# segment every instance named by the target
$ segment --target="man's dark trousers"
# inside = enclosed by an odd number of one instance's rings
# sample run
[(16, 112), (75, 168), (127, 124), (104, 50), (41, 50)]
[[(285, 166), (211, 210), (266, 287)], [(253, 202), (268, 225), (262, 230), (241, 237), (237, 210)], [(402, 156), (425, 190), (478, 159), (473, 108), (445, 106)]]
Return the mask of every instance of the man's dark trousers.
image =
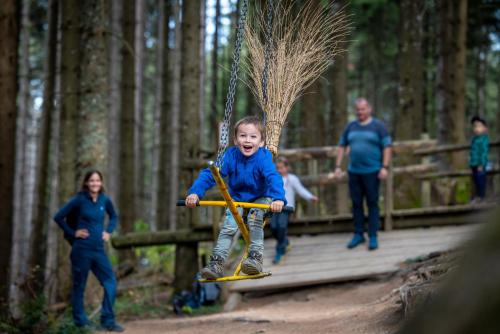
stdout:
[(282, 212), (273, 214), (271, 219), (270, 226), (272, 233), (273, 237), (277, 240), (276, 250), (278, 254), (283, 255), (285, 254), (288, 243), (288, 238), (287, 234), (289, 218), (289, 212), (286, 212)]
[(380, 181), (378, 177), (378, 172), (365, 174), (353, 173), (349, 172), (349, 187), (352, 204), (352, 209), (355, 233), (362, 235), (364, 231), (364, 224), (365, 220), (363, 204), (363, 199), (366, 198), (369, 213), (368, 214), (368, 234), (370, 237), (377, 236), (377, 232), (379, 228), (379, 209), (378, 205)]
[(87, 326), (89, 322), (85, 314), (84, 307), (84, 293), (89, 271), (92, 271), (104, 289), (104, 293), (101, 314), (101, 324), (106, 327), (112, 327), (115, 323), (114, 313), (112, 308), (116, 297), (117, 282), (108, 258), (105, 253), (104, 249), (91, 249), (80, 247), (76, 245), (72, 248), (71, 254), (73, 289), (71, 298), (73, 310), (73, 318), (76, 326)]

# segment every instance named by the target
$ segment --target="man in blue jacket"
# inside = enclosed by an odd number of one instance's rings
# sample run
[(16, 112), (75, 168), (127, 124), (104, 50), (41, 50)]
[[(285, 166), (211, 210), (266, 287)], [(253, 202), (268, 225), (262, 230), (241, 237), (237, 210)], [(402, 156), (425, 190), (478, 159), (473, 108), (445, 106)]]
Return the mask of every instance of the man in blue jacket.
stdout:
[(372, 109), (366, 98), (358, 98), (355, 102), (357, 120), (352, 122), (347, 125), (339, 141), (334, 178), (340, 178), (342, 174), (341, 164), (345, 148), (349, 146), (349, 164), (348, 168), (349, 182), (349, 189), (352, 202), (352, 209), (354, 224), (354, 236), (347, 246), (350, 249), (355, 247), (364, 242), (364, 220), (363, 201), (365, 197), (369, 211), (368, 222), (369, 250), (374, 250), (378, 248), (377, 232), (379, 228), (379, 209), (378, 205), (380, 180), (386, 179), (390, 162), (392, 141), (385, 124), (380, 120), (371, 116)]

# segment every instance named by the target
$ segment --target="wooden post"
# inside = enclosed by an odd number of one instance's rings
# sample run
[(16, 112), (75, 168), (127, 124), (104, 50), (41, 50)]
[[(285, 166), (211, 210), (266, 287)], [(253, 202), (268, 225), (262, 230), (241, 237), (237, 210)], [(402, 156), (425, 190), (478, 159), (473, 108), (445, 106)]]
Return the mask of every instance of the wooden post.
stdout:
[(392, 215), (393, 207), (393, 165), (391, 160), (388, 172), (388, 175), (386, 180), (385, 191), (385, 211), (384, 230), (389, 231), (393, 229)]
[[(308, 175), (317, 176), (318, 174), (318, 162), (316, 159), (312, 159), (307, 162), (307, 165)], [(318, 211), (317, 206), (312, 204), (311, 202), (307, 207), (307, 215), (310, 216), (316, 216), (318, 215)], [(313, 187), (313, 192), (319, 195), (319, 187)]]
[[(422, 180), (421, 183), (421, 201), (422, 207), (429, 207), (431, 204), (431, 185), (429, 180)], [(425, 165), (431, 163), (430, 156), (424, 156), (422, 159), (421, 163)], [(422, 140), (427, 140), (429, 139), (429, 135), (427, 133), (423, 133), (421, 137)]]

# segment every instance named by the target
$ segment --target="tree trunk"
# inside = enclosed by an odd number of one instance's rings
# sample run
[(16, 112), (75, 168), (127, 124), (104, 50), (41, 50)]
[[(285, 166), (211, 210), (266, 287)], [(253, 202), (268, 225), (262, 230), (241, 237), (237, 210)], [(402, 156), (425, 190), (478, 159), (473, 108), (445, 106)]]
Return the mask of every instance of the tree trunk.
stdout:
[(213, 36), (211, 67), (212, 80), (211, 81), (211, 95), (210, 106), (209, 125), (212, 135), (209, 139), (210, 146), (217, 150), (218, 140), (218, 131), (214, 130), (218, 128), (218, 107), (219, 103), (218, 98), (218, 82), (219, 78), (218, 71), (218, 60), (219, 38), (219, 32), (221, 9), (220, 0), (216, 0), (215, 7), (215, 11), (214, 24), (215, 28)]
[[(80, 65), (81, 69), (80, 86), (80, 91), (77, 139), (77, 172), (78, 180), (81, 180), (83, 175), (88, 169), (95, 168), (102, 171), (107, 169), (108, 138), (107, 134), (108, 126), (108, 95), (109, 89), (107, 76), (108, 68), (107, 45), (107, 38), (106, 34), (108, 21), (106, 0), (88, 0), (81, 3), (82, 8), (80, 13), (81, 23), (81, 56)], [(101, 293), (100, 286), (93, 277), (87, 286), (87, 300), (96, 303), (100, 297)]]
[(158, 54), (157, 98), (157, 108), (158, 113), (155, 125), (156, 134), (155, 145), (158, 154), (157, 158), (158, 162), (153, 165), (154, 168), (153, 173), (157, 178), (155, 192), (158, 203), (155, 211), (157, 214), (155, 221), (158, 230), (168, 230), (171, 222), (169, 219), (170, 202), (170, 193), (171, 189), (170, 182), (170, 168), (171, 152), (170, 148), (171, 142), (171, 134), (170, 130), (171, 124), (172, 96), (172, 72), (170, 68), (172, 53), (169, 48), (170, 32), (168, 23), (172, 16), (172, 9), (173, 5), (171, 0), (160, 0), (161, 13), (159, 19), (159, 33)]
[[(135, 173), (134, 147), (135, 143), (134, 108), (134, 72), (135, 74), (134, 53), (135, 5), (135, 1), (125, 1), (123, 9), (123, 26), (124, 44), (122, 48), (123, 63), (122, 72), (122, 90), (120, 130), (121, 132), (120, 167), (120, 194), (119, 198), (120, 220), (120, 229), (121, 233), (133, 232), (134, 226), (134, 221), (136, 217), (135, 191), (136, 193), (134, 177)], [(133, 259), (133, 253), (129, 251), (120, 253), (123, 259)]]
[(484, 44), (480, 43), (474, 50), (475, 66), (474, 76), (475, 82), (475, 114), (481, 117), (485, 118), (486, 86), (486, 78), (487, 56), (488, 51)]
[(435, 123), (436, 105), (435, 107), (436, 93), (435, 85), (436, 79), (436, 59), (437, 47), (436, 42), (437, 38), (436, 19), (436, 10), (433, 6), (424, 12), (423, 37), (422, 44), (423, 42), (424, 75), (424, 79), (423, 83), (424, 87), (423, 92), (423, 123), (422, 131), (434, 137), (435, 129)]
[(43, 291), (44, 281), (44, 273), (46, 250), (45, 236), (46, 238), (45, 228), (46, 224), (52, 224), (49, 209), (49, 189), (50, 147), (51, 135), (54, 131), (53, 126), (54, 111), (56, 67), (57, 43), (58, 10), (59, 4), (59, 0), (49, 0), (48, 9), (48, 29), (45, 47), (46, 58), (45, 67), (45, 81), (43, 101), (39, 151), (38, 158), (36, 193), (36, 204), (34, 208), (33, 219), (33, 232), (31, 238), (31, 242), (30, 267), (35, 269), (34, 275), (31, 276), (31, 280), (29, 285), (33, 287), (36, 293)]
[(321, 91), (321, 78), (317, 80), (306, 89), (302, 97), (300, 117), (301, 117), (300, 142), (302, 147), (319, 146), (323, 146), (325, 137), (324, 138), (325, 128), (324, 130), (325, 122), (321, 107), (325, 104), (320, 102), (323, 101), (323, 95)]
[(206, 142), (206, 138), (208, 137), (207, 130), (205, 122), (205, 108), (206, 104), (205, 101), (206, 97), (205, 90), (206, 68), (205, 55), (205, 35), (206, 13), (206, 0), (200, 0), (200, 15), (201, 17), (199, 34), (200, 32), (200, 45), (199, 49), (200, 55), (199, 54), (200, 70), (200, 81), (199, 79), (200, 87), (199, 117), (200, 129), (199, 134), (199, 142), (202, 143)]
[[(467, 7), (467, 0), (461, 0), (455, 1), (449, 0), (438, 0), (438, 8), (440, 20), (439, 37), (438, 83), (437, 89), (438, 137), (439, 143), (459, 143), (465, 141), (465, 71), (466, 49)], [(452, 154), (450, 158), (443, 161), (444, 165), (458, 169), (466, 164), (465, 155), (461, 152)]]
[(16, 139), (14, 193), (14, 213), (12, 243), (10, 267), (10, 275), (9, 304), (12, 315), (17, 318), (21, 315), (19, 305), (23, 298), (22, 286), (26, 277), (27, 270), (27, 259), (29, 228), (31, 224), (30, 218), (31, 212), (31, 207), (28, 200), (30, 172), (28, 164), (29, 146), (29, 125), (30, 103), (29, 78), (30, 74), (29, 51), (29, 44), (31, 23), (29, 15), (30, 11), (30, 1), (21, 1), (22, 12), (21, 17), (19, 67), (19, 95), (18, 99), (19, 105), (18, 110), (16, 132)]
[(170, 169), (170, 189), (169, 214), (170, 230), (176, 230), (177, 226), (177, 217), (178, 209), (175, 204), (177, 200), (179, 192), (179, 186), (180, 166), (179, 162), (180, 156), (180, 108), (181, 72), (182, 57), (181, 48), (182, 37), (181, 20), (181, 6), (179, 0), (174, 0), (174, 4), (173, 11), (175, 26), (174, 34), (175, 46), (172, 56), (172, 90), (171, 125), (170, 129), (171, 139), (170, 152), (171, 150)]
[(111, 32), (109, 35), (109, 84), (110, 88), (109, 103), (108, 154), (108, 163), (107, 180), (106, 184), (107, 190), (111, 197), (117, 199), (119, 194), (119, 175), (120, 177), (119, 166), (120, 126), (121, 86), (121, 74), (122, 58), (120, 52), (122, 29), (121, 25), (122, 15), (122, 0), (110, 0), (110, 20)]
[[(0, 237), (0, 303), (7, 301), (8, 295), (9, 273), (9, 266), (11, 253), (12, 239), (13, 209), (14, 186), (16, 119), (17, 109), (16, 105), (17, 89), (17, 73), (18, 69), (17, 58), (18, 42), (20, 26), (18, 14), (19, 10), (19, 2), (14, 0), (5, 0), (0, 2), (0, 39), (2, 43), (0, 50), (0, 100), (3, 101), (0, 110), (0, 141), (3, 147), (0, 156), (0, 182), (1, 186), (0, 195), (0, 201), (2, 205), (0, 212), (0, 223), (2, 227)], [(5, 307), (1, 309), (0, 314), (8, 311)]]
[[(59, 146), (58, 185), (58, 206), (68, 200), (77, 190), (77, 182), (76, 169), (77, 127), (79, 88), (80, 40), (80, 11), (79, 0), (61, 1), (61, 27), (62, 31), (61, 42), (61, 80), (60, 89), (61, 97)], [(71, 275), (69, 256), (70, 248), (62, 237), (62, 232), (58, 231), (57, 270), (54, 286), (56, 293), (48, 292), (51, 296), (55, 295), (55, 300), (68, 300), (71, 284), (68, 279)]]
[(78, 181), (83, 175), (88, 168), (97, 168), (104, 171), (107, 166), (107, 154), (108, 150), (107, 135), (108, 123), (107, 100), (109, 88), (106, 75), (108, 68), (105, 34), (107, 27), (107, 18), (102, 14), (106, 12), (105, 0), (91, 0), (84, 2), (80, 14), (82, 21), (82, 39), (81, 48), (82, 54), (80, 63), (81, 69), (81, 77), (80, 81), (81, 91), (79, 102), (77, 161)]
[[(182, 8), (182, 39), (181, 50), (183, 60), (181, 66), (181, 95), (180, 99), (181, 111), (181, 116), (180, 120), (181, 128), (180, 158), (181, 164), (191, 159), (198, 158), (199, 148), (199, 137), (196, 133), (201, 130), (199, 121), (200, 95), (200, 45), (201, 3), (197, 1), (185, 1)], [(198, 270), (197, 247), (196, 243), (177, 244), (176, 251), (175, 275), (174, 286), (176, 290), (191, 289), (192, 280)], [(178, 227), (183, 228), (190, 228), (196, 223), (199, 213), (195, 210), (179, 210)], [(184, 193), (194, 180), (195, 170), (182, 168), (180, 174), (180, 188)]]
[(422, 0), (402, 0), (400, 3), (400, 13), (399, 68), (399, 110), (396, 117), (395, 137), (399, 140), (407, 140), (419, 138), (422, 130), (422, 109), (423, 111), (422, 99), (423, 95), (422, 90), (423, 75), (422, 60), (422, 25), (424, 4)]
[(144, 61), (145, 55), (144, 51), (145, 43), (144, 33), (145, 27), (145, 18), (146, 0), (136, 0), (135, 13), (135, 45), (134, 49), (135, 71), (134, 112), (135, 116), (134, 145), (134, 166), (135, 198), (134, 202), (136, 206), (135, 211), (138, 217), (141, 212), (143, 219), (149, 218), (144, 216), (146, 205), (145, 197), (146, 198), (145, 174), (146, 169), (144, 165), (146, 160), (144, 129), (144, 105), (143, 101), (144, 91), (143, 79), (144, 71)]
[[(348, 94), (347, 87), (348, 75), (347, 71), (348, 61), (348, 52), (346, 51), (336, 57), (331, 72), (331, 95), (330, 125), (328, 131), (331, 135), (331, 140), (328, 141), (334, 145), (337, 144), (348, 120)], [(349, 211), (348, 202), (348, 190), (346, 184), (340, 184), (335, 187), (333, 198), (335, 205), (335, 213), (345, 213)], [(338, 1), (338, 5), (341, 9), (346, 5), (346, 0)], [(339, 48), (347, 50), (347, 43), (342, 43)]]

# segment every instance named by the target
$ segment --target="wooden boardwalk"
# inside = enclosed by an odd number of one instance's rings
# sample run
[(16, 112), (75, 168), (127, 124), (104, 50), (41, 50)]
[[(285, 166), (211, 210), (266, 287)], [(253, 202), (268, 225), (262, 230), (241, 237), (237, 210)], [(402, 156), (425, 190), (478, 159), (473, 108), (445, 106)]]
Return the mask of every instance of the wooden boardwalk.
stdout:
[(272, 272), (272, 276), (263, 279), (239, 281), (232, 283), (231, 290), (241, 292), (263, 290), (270, 290), (345, 281), (372, 277), (376, 275), (394, 272), (398, 270), (400, 263), (410, 258), (426, 255), (433, 252), (450, 250), (473, 235), (478, 225), (464, 225), (460, 226), (453, 226), (399, 230), (388, 232), (379, 231), (379, 249), (375, 251), (368, 251), (366, 243), (359, 246), (355, 249), (349, 250), (345, 247), (351, 236), (349, 233), (342, 233), (314, 236), (290, 237), (292, 247), (281, 265), (272, 265), (272, 259), (274, 252), (275, 241), (271, 239), (266, 239), (266, 247), (264, 263), (265, 270)]

